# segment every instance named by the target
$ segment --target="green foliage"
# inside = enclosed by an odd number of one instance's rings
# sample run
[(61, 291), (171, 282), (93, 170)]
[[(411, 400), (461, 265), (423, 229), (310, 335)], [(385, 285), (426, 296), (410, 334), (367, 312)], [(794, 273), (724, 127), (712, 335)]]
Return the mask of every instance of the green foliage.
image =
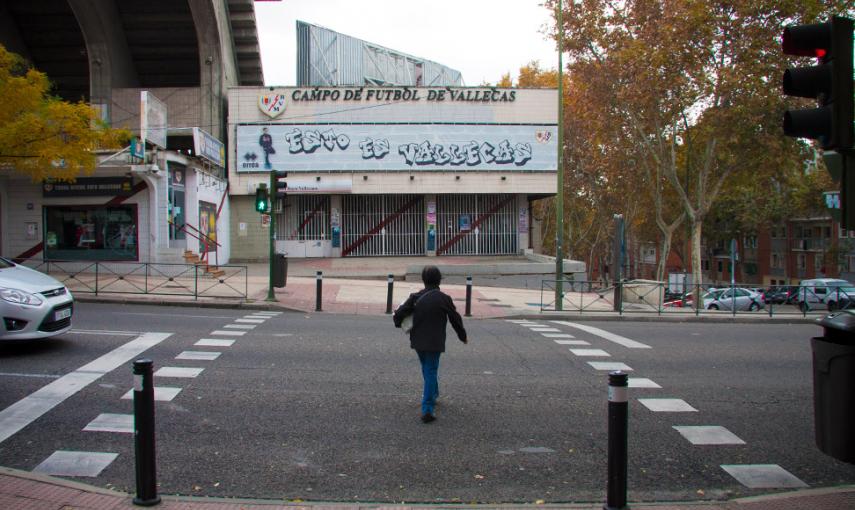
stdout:
[(47, 75), (25, 65), (23, 60), (0, 45), (0, 169), (9, 170), (30, 176), (34, 182), (49, 178), (60, 180), (73, 180), (81, 173), (88, 174), (93, 171), (97, 163), (94, 149), (119, 147), (130, 136), (126, 131), (109, 129), (98, 119), (97, 112), (85, 103), (68, 103), (49, 95), (50, 85)]

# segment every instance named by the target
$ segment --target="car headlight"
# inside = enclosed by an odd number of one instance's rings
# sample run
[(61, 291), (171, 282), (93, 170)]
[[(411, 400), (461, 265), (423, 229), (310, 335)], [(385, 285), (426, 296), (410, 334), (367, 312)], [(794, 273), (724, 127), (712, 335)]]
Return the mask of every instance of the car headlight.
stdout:
[(34, 306), (40, 306), (43, 302), (42, 298), (36, 295), (18, 289), (0, 288), (0, 298), (8, 302), (16, 304)]

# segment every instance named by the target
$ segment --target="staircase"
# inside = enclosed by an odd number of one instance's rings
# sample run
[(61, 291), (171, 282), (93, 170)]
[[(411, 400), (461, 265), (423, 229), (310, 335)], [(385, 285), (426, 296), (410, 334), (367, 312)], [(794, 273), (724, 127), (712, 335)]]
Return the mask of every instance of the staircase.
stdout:
[(212, 266), (207, 263), (207, 261), (202, 260), (197, 254), (189, 250), (186, 250), (183, 255), (186, 264), (193, 264), (200, 267), (204, 267), (204, 273), (211, 276), (213, 278), (218, 278), (225, 275), (227, 273), (216, 266)]

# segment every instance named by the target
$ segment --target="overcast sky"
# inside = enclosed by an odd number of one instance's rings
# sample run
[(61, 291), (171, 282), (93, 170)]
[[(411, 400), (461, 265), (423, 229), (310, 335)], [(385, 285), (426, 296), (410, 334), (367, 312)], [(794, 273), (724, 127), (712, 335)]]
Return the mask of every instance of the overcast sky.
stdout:
[(554, 43), (546, 40), (542, 32), (545, 25), (550, 23), (550, 13), (541, 5), (544, 0), (432, 0), (415, 2), (411, 0), (283, 0), (266, 2), (255, 2), (256, 18), (266, 85), (294, 86), (296, 82), (296, 46), (295, 23), (298, 19), (414, 56), (433, 61), (460, 71), (467, 86), (498, 82), (502, 75), (509, 72), (515, 82), (520, 68), (532, 60), (539, 60), (543, 69), (557, 68), (557, 54)]

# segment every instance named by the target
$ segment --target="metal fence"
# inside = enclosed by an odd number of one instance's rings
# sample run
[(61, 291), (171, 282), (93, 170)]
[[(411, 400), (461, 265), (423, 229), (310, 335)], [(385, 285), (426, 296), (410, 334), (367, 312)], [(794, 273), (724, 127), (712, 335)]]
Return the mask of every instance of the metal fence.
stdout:
[[(772, 294), (749, 285), (738, 285), (713, 287), (708, 285), (686, 285), (687, 292), (677, 293), (669, 292), (667, 282), (643, 281), (627, 281), (604, 287), (600, 282), (569, 280), (561, 280), (561, 307), (557, 306), (557, 294), (558, 280), (543, 280), (541, 287), (540, 311), (599, 312), (672, 314), (677, 315), (710, 315), (765, 314), (771, 317), (775, 315), (795, 315), (821, 314), (836, 310), (855, 309), (855, 287), (789, 286), (790, 292)], [(696, 304), (696, 295), (701, 297)]]
[(151, 263), (141, 262), (111, 262), (42, 260), (28, 260), (22, 264), (60, 280), (73, 294), (137, 294), (183, 296), (191, 297), (230, 298), (246, 299), (248, 295), (248, 268), (244, 266), (227, 265), (214, 268), (208, 271), (205, 265)]

